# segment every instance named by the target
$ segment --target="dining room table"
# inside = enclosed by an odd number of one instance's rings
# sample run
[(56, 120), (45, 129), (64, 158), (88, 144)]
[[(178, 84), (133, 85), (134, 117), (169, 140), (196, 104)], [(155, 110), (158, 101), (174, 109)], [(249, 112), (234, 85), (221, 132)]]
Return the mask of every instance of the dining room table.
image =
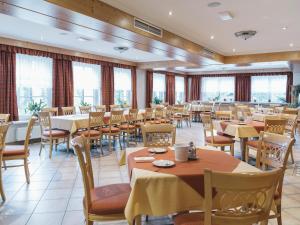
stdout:
[(223, 120), (214, 120), (213, 122), (213, 126), (216, 131), (232, 137), (240, 140), (241, 159), (245, 162), (246, 143), (250, 137), (251, 138), (259, 137), (259, 133), (264, 130), (265, 125), (264, 122), (260, 121), (256, 121), (252, 120), (248, 121), (228, 120), (227, 121)]
[[(243, 172), (255, 173), (262, 172), (257, 168), (252, 166), (224, 152), (211, 147), (202, 146), (204, 147), (197, 147), (197, 159), (184, 162), (175, 161), (175, 150), (171, 147), (167, 148), (165, 153), (161, 154), (150, 154), (149, 148), (145, 147), (126, 148), (126, 162), (123, 163), (127, 166), (130, 183), (132, 189), (127, 203), (125, 209), (125, 215), (126, 219), (129, 224), (140, 224), (142, 215), (157, 216), (163, 216), (185, 211), (190, 210), (204, 210), (204, 170), (209, 169), (215, 171), (234, 173), (245, 173)], [(156, 167), (153, 162), (158, 160), (171, 160), (175, 165), (164, 167)], [(215, 207), (217, 203), (218, 195), (216, 195), (213, 202)], [(150, 158), (151, 160), (140, 161), (143, 157)]]
[(266, 118), (271, 119), (276, 119), (280, 118), (280, 114), (272, 113), (266, 113), (258, 112), (254, 112), (252, 115), (252, 120), (257, 121), (259, 121), (264, 122)]

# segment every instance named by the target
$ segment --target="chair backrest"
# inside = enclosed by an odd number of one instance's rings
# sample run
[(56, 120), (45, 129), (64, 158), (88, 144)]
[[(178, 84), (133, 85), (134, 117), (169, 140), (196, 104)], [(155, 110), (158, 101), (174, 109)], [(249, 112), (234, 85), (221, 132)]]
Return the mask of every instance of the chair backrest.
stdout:
[(176, 128), (174, 125), (170, 124), (147, 124), (141, 126), (142, 133), (143, 137), (143, 142), (145, 147), (165, 147), (172, 146), (175, 144), (176, 136)]
[(86, 138), (83, 136), (79, 136), (73, 139), (72, 139), (71, 143), (77, 155), (82, 175), (82, 179), (83, 179), (85, 198), (84, 199), (85, 208), (88, 212), (91, 204), (91, 191), (94, 187), (94, 182), (92, 166), (91, 159), (89, 144), (88, 138)]
[(116, 111), (111, 111), (110, 119), (109, 121), (110, 125), (116, 125), (121, 124), (124, 118), (124, 111), (122, 110), (114, 110)]
[(89, 129), (101, 127), (104, 125), (104, 121), (103, 121), (105, 114), (105, 112), (90, 112), (89, 115)]
[(264, 131), (266, 132), (280, 134), (284, 134), (285, 128), (287, 121), (286, 119), (278, 119), (266, 118), (265, 120), (265, 124)]
[(164, 117), (164, 109), (162, 108), (156, 108), (155, 111), (155, 117), (156, 119), (160, 119)]
[(229, 110), (230, 110), (234, 119), (237, 119), (238, 118), (237, 111), (237, 107), (233, 106), (229, 106)]
[(51, 116), (58, 116), (58, 107), (52, 107), (48, 108), (44, 108), (40, 111), (45, 112), (49, 112)]
[(10, 114), (0, 114), (0, 124), (3, 123), (8, 123), (10, 116)]
[(73, 106), (69, 107), (61, 107), (62, 111), (62, 114), (65, 115), (72, 115), (76, 114), (75, 107), (71, 107)]
[(137, 121), (138, 115), (138, 109), (130, 109), (128, 114), (127, 116), (127, 120), (129, 123), (133, 123)]
[(171, 106), (167, 106), (166, 109), (166, 116), (167, 118), (171, 118), (173, 114), (173, 107)]
[(151, 120), (153, 115), (153, 108), (146, 108), (145, 111), (144, 116), (144, 120)]
[(26, 134), (24, 144), (25, 155), (28, 152), (29, 148), (30, 140), (32, 132), (33, 127), (37, 119), (35, 118), (37, 117), (31, 117), (28, 122), (27, 128), (26, 130)]
[[(4, 123), (0, 124), (0, 155), (2, 155), (2, 153), (1, 153), (3, 149), (5, 146), (5, 140), (8, 129), (10, 125), (10, 123)], [(1, 161), (0, 160), (0, 164), (1, 166)], [(1, 170), (1, 167), (0, 168)]]
[(292, 108), (285, 108), (282, 113), (285, 114), (299, 115), (298, 114), (298, 109)]
[(282, 114), (281, 113), (280, 118), (288, 120), (287, 121), (285, 128), (285, 133), (289, 134), (290, 136), (290, 137), (294, 138), (295, 134), (296, 127), (297, 125), (297, 118), (298, 116), (294, 114)]
[(95, 111), (98, 112), (106, 112), (106, 106), (104, 105), (98, 105), (100, 106), (95, 106)]
[(121, 107), (118, 105), (113, 104), (115, 105), (110, 105), (110, 111), (118, 111)]
[(41, 134), (43, 134), (45, 130), (49, 131), (51, 137), (52, 133), (51, 126), (51, 121), (50, 112), (40, 112), (38, 116), (39, 120), (39, 122), (41, 130)]
[(80, 113), (83, 114), (89, 114), (89, 112), (91, 112), (92, 107), (90, 106), (79, 106)]
[[(212, 118), (210, 114), (202, 114), (200, 115), (201, 119), (201, 120), (203, 124), (204, 137), (208, 136), (207, 135), (207, 131), (209, 134), (212, 138), (213, 139), (213, 128)], [(212, 139), (212, 144), (213, 142), (213, 141)]]
[(231, 120), (232, 118), (232, 112), (230, 111), (216, 111), (215, 114), (217, 120)]
[(230, 173), (214, 172), (210, 170), (205, 170), (204, 173), (205, 197), (205, 207), (204, 225), (220, 224), (237, 225), (244, 225), (257, 224), (260, 222), (268, 219), (276, 188), (283, 170), (279, 169), (270, 172), (252, 173)]

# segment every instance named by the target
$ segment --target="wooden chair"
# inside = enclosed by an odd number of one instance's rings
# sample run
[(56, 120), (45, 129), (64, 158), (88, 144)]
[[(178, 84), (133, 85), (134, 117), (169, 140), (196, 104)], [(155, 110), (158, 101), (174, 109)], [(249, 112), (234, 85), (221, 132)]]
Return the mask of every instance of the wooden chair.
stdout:
[(76, 113), (75, 107), (71, 107), (73, 106), (69, 107), (61, 107), (62, 111), (62, 114), (65, 115), (75, 115)]
[(89, 115), (89, 122), (88, 129), (86, 130), (81, 130), (77, 132), (76, 132), (74, 136), (82, 136), (82, 135), (88, 139), (90, 144), (92, 142), (97, 145), (99, 140), (100, 149), (102, 154), (103, 154), (102, 145), (102, 128), (104, 125), (104, 121), (105, 112), (90, 112)]
[(176, 138), (176, 128), (174, 125), (170, 124), (146, 124), (141, 126), (142, 133), (143, 137), (143, 142), (145, 147), (165, 147), (172, 146), (175, 144)]
[(113, 104), (115, 105), (110, 105), (110, 111), (113, 112), (111, 111), (116, 111), (120, 110), (121, 106), (120, 108), (120, 105)]
[(47, 144), (51, 145), (50, 146), (49, 154), (49, 158), (53, 157), (52, 156), (53, 144), (55, 144), (55, 148), (57, 151), (57, 145), (60, 144), (58, 140), (63, 139), (63, 143), (67, 142), (67, 151), (69, 151), (69, 145), (70, 133), (67, 131), (60, 130), (56, 129), (52, 129), (51, 124), (50, 112), (40, 112), (39, 115), (39, 120), (41, 132), (41, 142), (39, 154), (40, 156), (43, 147)]
[(98, 112), (106, 112), (106, 106), (104, 105), (101, 105), (97, 106), (93, 106), (95, 107), (95, 111)]
[(184, 107), (173, 107), (173, 119), (172, 117), (173, 121), (177, 122), (176, 123), (177, 128), (178, 127), (182, 127), (183, 118), (183, 114), (185, 113)]
[(215, 114), (216, 119), (219, 120), (231, 120), (232, 118), (232, 112), (230, 111), (216, 111)]
[[(33, 127), (36, 120), (36, 119), (37, 118), (33, 117), (29, 120), (26, 132), (26, 136), (25, 138), (24, 145), (6, 145), (3, 151), (3, 159), (2, 157), (3, 162), (14, 160), (23, 160), (24, 164), (20, 166), (24, 166), (25, 174), (27, 183), (29, 184), (30, 182), (30, 175), (28, 166), (29, 146), (30, 139)], [(17, 167), (21, 165), (11, 165), (9, 166), (5, 166), (5, 168), (12, 167)]]
[(90, 106), (79, 106), (80, 114), (89, 114), (91, 111), (92, 107)]
[(187, 126), (191, 127), (192, 121), (192, 117), (191, 104), (187, 104), (186, 106), (185, 104), (184, 110), (182, 116), (183, 121), (185, 121)]
[(4, 191), (2, 179), (2, 165), (3, 151), (5, 147), (5, 140), (8, 129), (10, 125), (11, 124), (6, 123), (2, 123), (1, 125), (0, 123), (0, 194), (2, 198), (2, 201), (5, 201), (6, 199), (6, 197)]
[(93, 225), (93, 221), (103, 221), (124, 220), (125, 218), (124, 212), (131, 190), (130, 185), (126, 183), (112, 184), (99, 187), (94, 187), (94, 180), (93, 171), (90, 152), (88, 146), (88, 140), (80, 136), (73, 139), (72, 142), (73, 147), (77, 155), (82, 175), (83, 182), (84, 186), (84, 194), (83, 203), (86, 225)]
[(147, 108), (145, 109), (144, 118), (144, 123), (148, 122), (149, 121), (153, 120), (153, 112), (154, 112), (153, 108)]
[[(226, 136), (220, 135), (214, 135), (213, 125), (211, 115), (201, 114), (201, 119), (203, 123), (205, 145), (207, 145), (215, 147), (220, 147), (222, 151), (224, 151), (226, 146), (229, 146), (231, 155), (234, 156), (234, 145), (235, 141), (231, 138)], [(207, 133), (209, 133), (209, 136), (207, 136)]]
[(109, 152), (111, 149), (111, 137), (112, 139), (112, 136), (114, 141), (117, 137), (119, 140), (120, 149), (122, 150), (121, 139), (121, 131), (120, 126), (123, 121), (124, 117), (124, 113), (123, 110), (119, 110), (117, 111), (111, 111), (110, 120), (109, 118), (109, 123), (108, 127), (102, 128), (102, 131), (103, 135), (108, 136), (109, 144)]
[(275, 134), (266, 132), (260, 132), (260, 139), (259, 150), (261, 153), (260, 164), (259, 162), (258, 167), (262, 166), (262, 169), (277, 168), (283, 168), (283, 173), (279, 181), (274, 199), (275, 200), (276, 210), (269, 218), (277, 218), (278, 225), (282, 225), (281, 210), (282, 189), (283, 185), (284, 173), (286, 169), (289, 156), (291, 154), (292, 148), (295, 142), (295, 139), (284, 135)]
[(285, 108), (282, 113), (285, 114), (298, 115), (298, 111), (300, 110), (293, 108)]
[(136, 109), (130, 109), (129, 112), (129, 114), (125, 116), (126, 120), (126, 122), (120, 125), (121, 135), (122, 137), (123, 135), (123, 142), (126, 136), (127, 147), (128, 145), (129, 147), (129, 140), (133, 135), (135, 143), (137, 144), (137, 126), (136, 126), (138, 114), (138, 110)]
[(50, 114), (50, 116), (58, 116), (59, 115), (58, 111), (58, 107), (52, 107), (50, 108), (44, 108), (40, 111), (45, 112), (49, 112)]
[[(298, 115), (294, 114), (282, 114), (279, 116), (283, 119), (286, 119), (287, 121), (285, 128), (285, 129), (284, 133), (292, 138), (295, 138), (295, 133), (297, 125), (297, 121)], [(294, 164), (294, 158), (293, 149), (292, 149), (290, 154), (292, 163)]]
[[(285, 128), (287, 121), (286, 119), (271, 119), (266, 118), (265, 120), (265, 124), (264, 131), (266, 132), (278, 134), (283, 135), (285, 130)], [(256, 158), (260, 157), (258, 150), (258, 146), (260, 142), (259, 140), (250, 140), (246, 142), (246, 143), (245, 161), (248, 162), (249, 161), (250, 151), (256, 153), (255, 155), (252, 155), (252, 157)], [(259, 163), (259, 160), (256, 160), (256, 163)]]
[(204, 172), (204, 187), (205, 191), (204, 202), (204, 213), (196, 212), (198, 213), (180, 214), (175, 218), (175, 225), (242, 225), (263, 224), (267, 224), (272, 204), (274, 198), (274, 194), (280, 178), (282, 175), (282, 170), (280, 169), (268, 172), (256, 173), (228, 173), (216, 172), (206, 169)]
[(0, 114), (0, 124), (3, 123), (8, 123), (10, 116), (10, 114)]

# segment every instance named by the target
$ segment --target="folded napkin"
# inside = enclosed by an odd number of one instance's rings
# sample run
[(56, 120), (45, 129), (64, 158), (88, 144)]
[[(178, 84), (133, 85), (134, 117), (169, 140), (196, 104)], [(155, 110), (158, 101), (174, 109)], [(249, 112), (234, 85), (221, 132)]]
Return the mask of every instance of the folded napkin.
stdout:
[(134, 157), (134, 160), (137, 162), (151, 162), (155, 160), (155, 158), (153, 157)]

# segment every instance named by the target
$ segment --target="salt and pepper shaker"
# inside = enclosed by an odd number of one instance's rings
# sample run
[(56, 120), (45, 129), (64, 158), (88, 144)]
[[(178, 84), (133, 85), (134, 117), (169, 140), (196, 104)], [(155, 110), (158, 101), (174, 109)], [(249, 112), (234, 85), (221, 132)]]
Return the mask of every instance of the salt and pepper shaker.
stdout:
[(193, 142), (191, 142), (189, 143), (188, 158), (189, 160), (193, 160), (197, 159), (196, 148), (197, 147), (195, 147)]

